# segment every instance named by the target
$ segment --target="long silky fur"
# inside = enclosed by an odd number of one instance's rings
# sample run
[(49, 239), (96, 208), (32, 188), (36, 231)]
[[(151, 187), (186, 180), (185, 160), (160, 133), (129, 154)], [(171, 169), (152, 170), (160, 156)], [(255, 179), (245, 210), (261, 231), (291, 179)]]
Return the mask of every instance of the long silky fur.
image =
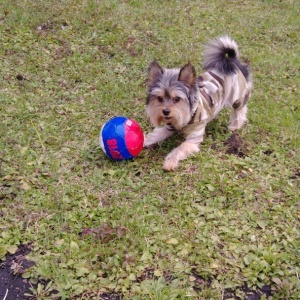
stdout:
[(223, 36), (215, 39), (210, 42), (205, 46), (204, 51), (204, 59), (203, 68), (207, 71), (215, 69), (221, 73), (226, 75), (230, 75), (235, 74), (238, 68), (243, 74), (248, 82), (251, 82), (251, 77), (249, 65), (242, 63), (239, 59), (239, 53), (237, 44), (234, 40), (227, 36)]

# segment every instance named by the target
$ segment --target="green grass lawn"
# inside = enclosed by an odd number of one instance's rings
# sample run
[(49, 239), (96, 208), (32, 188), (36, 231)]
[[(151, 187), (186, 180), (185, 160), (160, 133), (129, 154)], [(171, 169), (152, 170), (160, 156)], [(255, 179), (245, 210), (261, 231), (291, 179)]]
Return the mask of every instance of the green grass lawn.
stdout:
[[(38, 299), (99, 299), (101, 293), (114, 294), (127, 299), (225, 299), (230, 290), (237, 299), (246, 299), (244, 287), (254, 290), (270, 285), (273, 294), (267, 299), (300, 299), (300, 208), (299, 204), (300, 188), (300, 42), (300, 1), (219, 1), (215, 0), (193, 1), (90, 0), (76, 1), (7, 0), (0, 2), (0, 112), (0, 259), (9, 253), (14, 253), (19, 245), (30, 244), (33, 249), (28, 258), (36, 263), (23, 276), (34, 282), (47, 282), (31, 292)], [(153, 149), (146, 149), (133, 161), (115, 163), (104, 156), (98, 144), (100, 127), (112, 116), (125, 115), (138, 121), (146, 133), (152, 130), (145, 114), (146, 78), (147, 65), (155, 58), (166, 67), (181, 66), (190, 61), (195, 65), (197, 72), (201, 73), (203, 45), (210, 39), (227, 33), (237, 41), (243, 59), (251, 62), (255, 88), (249, 104), (248, 123), (238, 134), (242, 142), (241, 155), (230, 154), (225, 143), (230, 137), (227, 127), (228, 114), (226, 110), (208, 126), (201, 152), (182, 163), (176, 172), (167, 173), (162, 170), (163, 159), (183, 138), (178, 135)]]

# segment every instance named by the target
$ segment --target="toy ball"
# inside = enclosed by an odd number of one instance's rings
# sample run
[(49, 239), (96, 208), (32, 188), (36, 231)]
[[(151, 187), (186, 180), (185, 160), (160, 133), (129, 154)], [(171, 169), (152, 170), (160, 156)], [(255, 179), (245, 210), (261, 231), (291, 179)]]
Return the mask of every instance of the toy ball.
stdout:
[(131, 159), (139, 155), (143, 147), (144, 143), (144, 134), (139, 124), (135, 121), (131, 119), (122, 116), (118, 116), (111, 119), (103, 125), (101, 130), (99, 139), (101, 147), (107, 156), (112, 159), (118, 161), (124, 160)]

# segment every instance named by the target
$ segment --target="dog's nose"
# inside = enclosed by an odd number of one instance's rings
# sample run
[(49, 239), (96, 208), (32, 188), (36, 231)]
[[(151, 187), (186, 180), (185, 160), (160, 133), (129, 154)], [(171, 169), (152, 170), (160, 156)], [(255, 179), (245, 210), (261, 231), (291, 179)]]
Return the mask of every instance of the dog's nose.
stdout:
[(167, 116), (170, 114), (170, 110), (168, 109), (163, 109), (163, 113), (166, 117)]

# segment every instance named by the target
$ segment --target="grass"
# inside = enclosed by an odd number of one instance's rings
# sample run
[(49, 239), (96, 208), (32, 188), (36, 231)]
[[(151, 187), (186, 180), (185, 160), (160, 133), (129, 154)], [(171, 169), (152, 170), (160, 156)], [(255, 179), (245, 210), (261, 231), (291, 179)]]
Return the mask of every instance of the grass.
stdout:
[[(238, 297), (245, 299), (244, 285), (254, 290), (269, 285), (273, 294), (267, 299), (299, 299), (300, 292), (299, 235), (300, 148), (299, 127), (300, 122), (299, 101), (300, 64), (299, 57), (299, 1), (108, 1), (52, 1), (11, 0), (0, 3), (1, 78), (0, 85), (1, 134), (0, 147), (0, 259), (15, 251), (20, 244), (32, 244), (30, 258), (37, 264), (22, 275), (41, 285), (31, 293), (38, 299), (98, 299), (101, 293), (122, 295), (124, 299), (224, 299), (230, 289)], [(161, 168), (164, 157), (182, 138), (177, 136), (154, 149), (144, 150), (135, 161), (116, 163), (105, 158), (98, 144), (98, 134), (103, 123), (114, 115), (125, 115), (138, 121), (146, 133), (151, 129), (144, 112), (146, 69), (151, 60), (155, 58), (168, 67), (182, 65), (191, 60), (201, 73), (202, 48), (207, 39), (229, 33), (238, 43), (243, 57), (251, 62), (256, 87), (249, 103), (249, 124), (238, 133), (245, 144), (242, 157), (228, 154), (224, 143), (231, 135), (226, 129), (227, 111), (222, 112), (219, 118), (210, 124), (200, 153), (183, 163), (176, 173), (165, 173)]]

